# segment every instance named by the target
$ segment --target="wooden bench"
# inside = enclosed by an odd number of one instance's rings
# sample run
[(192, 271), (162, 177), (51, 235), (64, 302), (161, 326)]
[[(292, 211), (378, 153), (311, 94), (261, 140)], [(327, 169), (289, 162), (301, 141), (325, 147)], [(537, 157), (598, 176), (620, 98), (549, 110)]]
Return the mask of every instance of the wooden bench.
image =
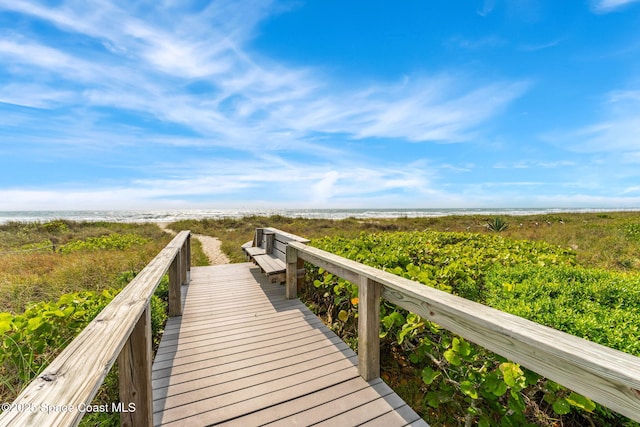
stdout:
[(242, 245), (242, 249), (246, 256), (260, 267), (263, 273), (267, 275), (272, 283), (278, 282), (285, 282), (286, 278), (286, 248), (289, 242), (295, 241), (306, 244), (310, 240), (277, 229), (268, 227), (255, 229), (254, 239)]

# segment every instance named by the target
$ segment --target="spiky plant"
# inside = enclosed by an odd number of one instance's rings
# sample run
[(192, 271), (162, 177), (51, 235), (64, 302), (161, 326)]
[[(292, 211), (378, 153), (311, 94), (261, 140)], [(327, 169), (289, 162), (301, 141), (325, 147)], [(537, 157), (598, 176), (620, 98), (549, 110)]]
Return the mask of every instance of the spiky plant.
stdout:
[(500, 232), (505, 231), (508, 227), (508, 223), (500, 217), (495, 217), (486, 224), (487, 228), (492, 231), (496, 232)]

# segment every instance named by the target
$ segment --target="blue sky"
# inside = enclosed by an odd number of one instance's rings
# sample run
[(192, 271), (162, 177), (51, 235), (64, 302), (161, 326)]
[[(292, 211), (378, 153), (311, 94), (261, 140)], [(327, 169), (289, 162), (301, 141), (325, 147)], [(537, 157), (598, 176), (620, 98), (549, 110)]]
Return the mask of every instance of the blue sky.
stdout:
[(640, 0), (509, 0), (448, 1), (228, 0), (216, 1), (0, 0), (0, 210), (109, 209), (275, 208), (640, 207)]

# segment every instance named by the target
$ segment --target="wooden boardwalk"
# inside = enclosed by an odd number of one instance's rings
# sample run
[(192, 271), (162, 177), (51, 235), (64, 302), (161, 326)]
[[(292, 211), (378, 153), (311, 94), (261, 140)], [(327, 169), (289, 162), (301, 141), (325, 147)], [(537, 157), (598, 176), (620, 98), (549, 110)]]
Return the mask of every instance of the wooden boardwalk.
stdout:
[(183, 288), (183, 315), (169, 319), (153, 365), (154, 425), (233, 425), (246, 426), (276, 424), (289, 426), (318, 424), (335, 426), (370, 425), (386, 426), (427, 425), (380, 378), (366, 383), (357, 373), (357, 355), (298, 300), (285, 300), (283, 285), (269, 283), (259, 269), (250, 263), (207, 267), (194, 267), (191, 271), (191, 283)]

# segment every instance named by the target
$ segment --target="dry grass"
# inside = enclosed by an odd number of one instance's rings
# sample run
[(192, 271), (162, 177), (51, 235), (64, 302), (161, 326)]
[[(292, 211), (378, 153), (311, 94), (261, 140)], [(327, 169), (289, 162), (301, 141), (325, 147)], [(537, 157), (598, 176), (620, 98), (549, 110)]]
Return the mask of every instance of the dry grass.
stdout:
[[(2, 252), (0, 256), (0, 311), (21, 312), (31, 302), (53, 300), (66, 293), (85, 290), (100, 290), (126, 285), (126, 272), (138, 272), (169, 242), (170, 236), (163, 232), (154, 224), (125, 224), (87, 223), (59, 221), (57, 227), (47, 227), (43, 224), (23, 223), (11, 223), (0, 226), (0, 232)], [(25, 246), (46, 241), (55, 241), (57, 250), (63, 243), (111, 234), (112, 233), (135, 233), (152, 240), (147, 244), (124, 250), (77, 251), (66, 254), (49, 250), (24, 251)]]

